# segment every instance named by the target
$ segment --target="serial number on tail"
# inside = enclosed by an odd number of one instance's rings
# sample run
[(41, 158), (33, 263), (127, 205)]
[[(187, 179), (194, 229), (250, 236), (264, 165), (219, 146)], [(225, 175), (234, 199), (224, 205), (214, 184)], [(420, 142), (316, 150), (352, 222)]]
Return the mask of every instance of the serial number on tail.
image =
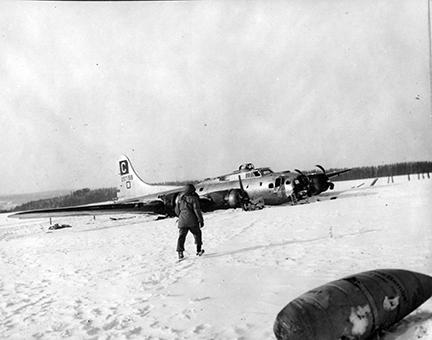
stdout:
[(121, 182), (123, 182), (132, 181), (133, 179), (133, 175), (129, 174), (130, 175), (122, 176), (121, 178)]

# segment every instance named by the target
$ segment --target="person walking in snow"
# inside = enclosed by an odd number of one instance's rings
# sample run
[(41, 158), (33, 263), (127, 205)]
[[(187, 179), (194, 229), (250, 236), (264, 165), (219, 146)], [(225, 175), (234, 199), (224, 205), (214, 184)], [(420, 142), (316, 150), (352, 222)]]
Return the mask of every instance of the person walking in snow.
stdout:
[(178, 200), (175, 208), (175, 212), (179, 218), (178, 222), (179, 234), (177, 244), (177, 249), (179, 260), (184, 259), (184, 244), (189, 230), (192, 233), (195, 239), (197, 256), (201, 256), (204, 252), (202, 248), (202, 234), (201, 229), (204, 225), (204, 222), (199, 202), (199, 196), (195, 193), (195, 188), (193, 184), (187, 184), (185, 187), (183, 192)]

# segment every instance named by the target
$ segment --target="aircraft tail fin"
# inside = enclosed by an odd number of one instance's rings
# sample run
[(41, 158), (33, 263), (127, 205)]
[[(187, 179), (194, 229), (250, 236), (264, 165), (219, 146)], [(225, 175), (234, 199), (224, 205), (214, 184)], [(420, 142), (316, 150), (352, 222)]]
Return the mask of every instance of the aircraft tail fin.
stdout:
[(154, 194), (161, 192), (166, 191), (177, 188), (173, 186), (157, 185), (150, 184), (143, 181), (136, 172), (132, 165), (130, 160), (126, 155), (122, 155), (118, 162), (119, 170), (120, 181), (118, 189), (117, 198), (119, 200), (133, 200), (143, 196)]

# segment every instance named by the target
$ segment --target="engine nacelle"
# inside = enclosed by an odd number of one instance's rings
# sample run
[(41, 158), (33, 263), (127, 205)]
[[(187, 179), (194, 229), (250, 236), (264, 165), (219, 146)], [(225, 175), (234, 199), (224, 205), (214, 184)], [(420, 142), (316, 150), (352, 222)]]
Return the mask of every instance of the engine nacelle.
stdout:
[(230, 190), (225, 198), (226, 201), (230, 208), (235, 208), (242, 207), (242, 200), (243, 202), (242, 195), (242, 191), (239, 189), (234, 189)]
[(238, 188), (235, 189), (229, 189), (217, 191), (214, 191), (206, 195), (206, 199), (200, 200), (201, 207), (203, 211), (211, 211), (219, 209), (236, 208), (245, 208), (245, 204), (249, 203), (249, 197), (247, 193)]
[(178, 202), (180, 197), (179, 193), (174, 193), (162, 197), (158, 196), (162, 199), (163, 199), (165, 207), (165, 213), (169, 216), (173, 217), (176, 216), (175, 211), (175, 206), (176, 206)]
[(317, 175), (319, 176), (313, 178), (311, 181), (310, 194), (315, 195), (317, 195), (325, 191), (329, 188), (329, 184), (328, 179), (325, 175)]

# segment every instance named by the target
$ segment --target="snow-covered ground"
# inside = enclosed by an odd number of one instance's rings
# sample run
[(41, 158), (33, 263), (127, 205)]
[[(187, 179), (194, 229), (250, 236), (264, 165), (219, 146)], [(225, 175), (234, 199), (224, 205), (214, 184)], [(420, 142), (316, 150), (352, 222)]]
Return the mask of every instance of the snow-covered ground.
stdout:
[[(248, 212), (229, 210), (206, 214), (203, 232), (206, 254), (200, 258), (195, 257), (192, 235), (188, 235), (186, 260), (177, 264), (175, 248), (177, 232), (174, 218), (157, 221), (143, 216), (113, 221), (109, 217), (56, 219), (52, 222), (72, 224), (72, 228), (48, 232), (48, 220), (14, 220), (0, 214), (0, 339), (56, 339), (63, 338), (86, 339), (273, 339), (272, 325), (278, 312), (291, 300), (308, 290), (332, 280), (363, 271), (381, 268), (400, 268), (432, 275), (432, 179), (417, 180), (400, 177), (389, 184), (383, 177), (371, 188), (372, 179), (336, 183), (335, 191), (327, 193), (305, 205), (268, 207), (260, 211)], [(384, 339), (432, 339), (432, 298), (385, 334)]]

